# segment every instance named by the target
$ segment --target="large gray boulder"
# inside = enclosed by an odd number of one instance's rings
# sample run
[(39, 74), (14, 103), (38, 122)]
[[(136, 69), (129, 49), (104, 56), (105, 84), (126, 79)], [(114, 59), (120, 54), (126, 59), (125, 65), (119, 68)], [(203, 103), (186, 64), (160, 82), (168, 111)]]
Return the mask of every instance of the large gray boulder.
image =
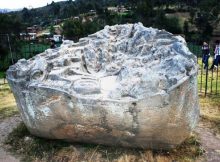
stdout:
[(189, 51), (183, 38), (172, 34), (163, 30), (159, 30), (151, 28), (145, 28), (141, 23), (133, 24), (107, 26), (102, 30), (85, 38), (80, 39), (77, 44), (67, 40), (60, 48), (54, 49), (49, 49), (42, 53), (28, 60), (22, 59), (8, 69), (7, 74), (7, 78), (14, 95), (23, 120), (30, 132), (37, 136), (53, 139), (60, 139), (75, 142), (82, 142), (109, 145), (119, 145), (129, 147), (135, 147), (161, 149), (165, 149), (174, 147), (182, 142), (188, 137), (198, 121), (199, 115), (199, 111), (197, 91), (197, 66), (195, 56)]

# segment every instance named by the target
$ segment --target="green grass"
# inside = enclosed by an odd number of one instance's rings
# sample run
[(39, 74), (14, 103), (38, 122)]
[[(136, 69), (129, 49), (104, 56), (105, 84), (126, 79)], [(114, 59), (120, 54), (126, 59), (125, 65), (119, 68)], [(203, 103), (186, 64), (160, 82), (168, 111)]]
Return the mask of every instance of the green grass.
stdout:
[[(52, 158), (49, 156), (54, 155), (55, 152), (62, 148), (64, 148), (70, 145), (71, 144), (60, 141), (46, 140), (42, 138), (35, 137), (31, 135), (24, 124), (25, 123), (21, 123), (16, 129), (15, 128), (11, 134), (10, 134), (5, 142), (6, 144), (10, 144), (12, 146), (10, 150), (23, 155), (23, 157), (22, 161), (31, 161), (35, 158), (43, 159), (43, 158), (47, 159)], [(27, 140), (28, 137), (31, 140)]]
[(8, 85), (9, 84), (3, 84), (5, 85), (0, 85), (0, 119), (3, 119), (14, 115), (18, 113), (18, 110), (16, 106), (15, 100), (11, 91)]
[(118, 13), (119, 16), (126, 16), (130, 14), (131, 13), (125, 12), (121, 13)]

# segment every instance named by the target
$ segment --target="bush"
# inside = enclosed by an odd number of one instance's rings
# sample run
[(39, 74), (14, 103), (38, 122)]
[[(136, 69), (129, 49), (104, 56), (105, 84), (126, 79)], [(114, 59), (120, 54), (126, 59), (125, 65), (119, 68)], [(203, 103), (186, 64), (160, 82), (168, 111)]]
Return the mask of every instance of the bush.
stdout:
[(1, 71), (0, 72), (0, 79), (5, 78), (6, 75), (5, 72)]
[(102, 29), (103, 28), (105, 27), (101, 25), (98, 21), (94, 20), (95, 21), (88, 21), (83, 24), (82, 23), (83, 27), (84, 36), (86, 36), (90, 34), (92, 34)]
[(178, 34), (182, 33), (182, 28), (180, 24), (180, 21), (178, 17), (166, 17), (164, 12), (163, 10), (159, 10), (158, 12), (157, 10), (157, 14), (155, 20), (155, 27), (160, 29), (164, 29), (174, 34)]
[(178, 34), (182, 33), (182, 29), (180, 23), (179, 18), (175, 17), (169, 17), (171, 18), (166, 18), (165, 24), (166, 23), (164, 27), (166, 30), (174, 34)]
[(63, 33), (65, 37), (66, 38), (72, 40), (77, 40), (81, 37), (83, 36), (83, 29), (81, 21), (77, 20), (68, 20), (64, 22), (63, 27), (62, 27), (64, 32)]

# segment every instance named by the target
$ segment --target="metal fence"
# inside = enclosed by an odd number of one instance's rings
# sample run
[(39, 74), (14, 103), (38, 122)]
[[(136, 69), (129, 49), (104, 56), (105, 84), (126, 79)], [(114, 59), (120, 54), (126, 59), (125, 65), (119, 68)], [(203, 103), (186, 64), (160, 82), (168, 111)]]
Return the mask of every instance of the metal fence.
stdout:
[(196, 43), (188, 43), (188, 46), (192, 53), (193, 52), (197, 57), (197, 61), (199, 69), (198, 74), (198, 89), (200, 94), (205, 96), (210, 95), (220, 95), (220, 76), (219, 71), (220, 73), (219, 66), (220, 65), (218, 65), (212, 69), (211, 68), (212, 65), (214, 60), (214, 51), (215, 47), (213, 45), (209, 45), (210, 49), (210, 56), (208, 62), (208, 67), (205, 67), (205, 66), (202, 60), (202, 49), (200, 44)]
[[(23, 58), (28, 59), (38, 54), (43, 52), (50, 47), (50, 38), (43, 37), (39, 38), (33, 38), (33, 36), (29, 35), (20, 35), (20, 36), (5, 34), (0, 34), (0, 71), (4, 71), (11, 65), (18, 61), (18, 60)], [(60, 43), (55, 44), (59, 47), (61, 43)]]
[(46, 39), (37, 40), (32, 38), (31, 36), (27, 36), (23, 37), (14, 35), (2, 34), (0, 34), (0, 71), (4, 71), (12, 64), (13, 64), (22, 58), (28, 59), (32, 57), (37, 54), (42, 52), (49, 48), (49, 41)]

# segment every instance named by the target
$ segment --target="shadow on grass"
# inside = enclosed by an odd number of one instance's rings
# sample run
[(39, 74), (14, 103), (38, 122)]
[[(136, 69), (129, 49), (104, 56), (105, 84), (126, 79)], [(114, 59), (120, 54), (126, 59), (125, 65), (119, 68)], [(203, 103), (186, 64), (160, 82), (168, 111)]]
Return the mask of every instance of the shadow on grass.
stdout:
[(0, 109), (0, 119), (4, 119), (8, 117), (15, 116), (13, 115), (18, 114), (18, 111), (16, 106), (12, 106), (10, 107), (5, 107)]
[(8, 137), (4, 143), (8, 146), (7, 148), (11, 151), (22, 156), (22, 161), (28, 162), (31, 161), (45, 161), (68, 162), (89, 161), (93, 162), (110, 161), (116, 162), (141, 161), (152, 161), (156, 162), (163, 161), (194, 161), (199, 158), (200, 158), (204, 151), (201, 147), (196, 137), (197, 136), (192, 136), (187, 139), (183, 144), (174, 149), (168, 150), (148, 150), (127, 148), (117, 147), (110, 147), (101, 145), (89, 144), (71, 143), (65, 142), (61, 140), (52, 140), (36, 137), (30, 134), (24, 123), (21, 123)]

